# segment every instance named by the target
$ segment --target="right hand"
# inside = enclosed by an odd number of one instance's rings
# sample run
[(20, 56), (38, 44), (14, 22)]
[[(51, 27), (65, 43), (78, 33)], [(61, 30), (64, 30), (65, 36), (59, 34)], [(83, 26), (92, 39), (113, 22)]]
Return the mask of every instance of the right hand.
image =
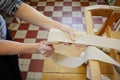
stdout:
[(38, 45), (37, 49), (38, 47), (38, 52), (47, 57), (50, 57), (48, 56), (52, 55), (53, 51), (54, 53), (54, 49), (51, 43), (50, 45), (47, 41), (43, 40), (45, 41), (40, 41), (42, 42), (38, 43)]

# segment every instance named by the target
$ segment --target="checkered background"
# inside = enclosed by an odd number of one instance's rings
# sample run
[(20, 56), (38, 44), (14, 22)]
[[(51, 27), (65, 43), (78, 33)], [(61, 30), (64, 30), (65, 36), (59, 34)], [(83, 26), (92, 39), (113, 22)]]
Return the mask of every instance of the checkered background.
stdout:
[[(24, 2), (32, 6), (40, 12), (49, 17), (64, 24), (70, 25), (74, 30), (79, 31), (83, 31), (85, 30), (84, 13), (84, 7), (91, 5), (104, 4), (106, 4), (104, 0), (24, 0)], [(48, 31), (47, 31), (43, 29), (27, 23), (23, 21), (21, 23), (17, 23), (17, 22), (15, 18), (8, 15), (5, 18), (7, 23), (7, 27), (12, 30), (12, 31), (11, 35), (14, 41), (16, 41), (26, 43), (31, 43), (40, 42), (42, 40), (46, 39)], [(23, 54), (19, 55), (19, 64), (21, 72), (23, 79), (24, 80), (41, 80), (42, 73), (44, 61), (45, 57), (40, 54), (36, 54), (36, 53), (34, 54)], [(104, 21), (104, 18), (100, 17), (94, 17), (93, 20), (95, 24), (95, 30), (98, 30), (100, 26)]]

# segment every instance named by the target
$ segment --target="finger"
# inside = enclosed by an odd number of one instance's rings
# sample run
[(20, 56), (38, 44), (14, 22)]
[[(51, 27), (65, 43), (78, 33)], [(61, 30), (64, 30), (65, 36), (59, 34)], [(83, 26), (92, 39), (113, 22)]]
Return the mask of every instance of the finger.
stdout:
[(52, 53), (51, 52), (53, 51), (43, 51), (42, 49), (41, 54), (45, 56), (45, 57), (49, 57)]
[[(53, 44), (50, 43), (46, 41), (43, 43), (45, 46), (52, 47), (53, 49)], [(58, 42), (57, 44), (59, 44)]]
[(53, 54), (55, 50), (53, 46), (51, 46), (52, 48), (52, 50), (45, 53), (46, 55), (46, 57), (48, 57)]
[(46, 41), (43, 41), (39, 44), (41, 45), (40, 48), (42, 50), (52, 50), (52, 46), (53, 48), (52, 44), (47, 43)]
[(44, 40), (40, 42), (42, 43), (40, 44), (48, 45), (52, 45), (50, 43), (45, 40)]
[(50, 46), (45, 46), (41, 49), (47, 51), (52, 50), (52, 47)]
[(76, 39), (76, 37), (74, 31), (70, 29), (69, 32), (72, 42), (73, 41), (77, 40)]
[(47, 52), (43, 54), (45, 55), (43, 56), (47, 57), (51, 56), (53, 52)]
[(47, 52), (43, 50), (42, 49), (40, 53), (43, 55), (45, 55), (43, 54)]
[(52, 49), (47, 51), (43, 53), (44, 56), (49, 57), (54, 51), (54, 47), (51, 45), (50, 45)]
[(47, 57), (51, 56), (54, 52), (54, 50), (50, 50), (52, 51), (48, 51), (44, 53), (44, 56)]

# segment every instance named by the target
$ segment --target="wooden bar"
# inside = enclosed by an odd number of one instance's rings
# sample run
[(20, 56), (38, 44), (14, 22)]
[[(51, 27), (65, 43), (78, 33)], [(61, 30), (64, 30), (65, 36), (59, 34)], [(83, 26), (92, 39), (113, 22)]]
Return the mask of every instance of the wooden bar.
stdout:
[(100, 28), (96, 34), (96, 35), (101, 36), (105, 33), (106, 26), (108, 25), (112, 25), (113, 23), (113, 22), (117, 21), (120, 17), (120, 15), (119, 17), (120, 13), (115, 11), (116, 12), (112, 12), (112, 13), (106, 20), (103, 24), (101, 28)]
[(120, 39), (120, 32), (112, 31), (113, 38), (115, 38)]
[[(99, 62), (91, 60), (89, 60), (90, 74), (90, 79), (93, 80), (101, 80), (101, 75)], [(91, 12), (87, 10), (85, 10), (85, 19), (86, 27), (86, 31), (88, 34), (95, 35), (94, 30), (94, 28), (92, 18)]]
[[(66, 74), (68, 73), (69, 75), (70, 73), (73, 74), (86, 74), (86, 65), (83, 65), (76, 68), (73, 68), (65, 67), (61, 65), (57, 64), (53, 62), (49, 59), (46, 59), (44, 65), (45, 65), (43, 71), (45, 73), (59, 73), (63, 74), (61, 73)], [(47, 66), (46, 67), (46, 65), (47, 65)]]
[(91, 11), (93, 17), (94, 16), (102, 16), (106, 17), (110, 16), (113, 11), (120, 11), (120, 7), (116, 6), (102, 5), (92, 5), (94, 6), (90, 6), (86, 7), (87, 12), (88, 11)]
[(60, 74), (56, 73), (45, 73), (43, 74), (44, 78), (43, 76), (42, 80), (89, 80), (86, 78), (86, 74), (66, 74), (58, 73)]

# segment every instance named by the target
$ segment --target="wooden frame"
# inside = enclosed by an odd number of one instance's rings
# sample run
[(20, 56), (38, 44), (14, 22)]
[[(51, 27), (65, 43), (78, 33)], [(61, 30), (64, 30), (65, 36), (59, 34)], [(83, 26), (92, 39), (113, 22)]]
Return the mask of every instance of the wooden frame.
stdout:
[[(96, 35), (101, 36), (106, 32), (108, 37), (113, 38), (112, 31), (110, 27), (116, 20), (120, 19), (120, 7), (113, 6), (101, 5), (96, 5), (94, 6), (90, 6), (85, 8), (85, 18), (86, 30), (88, 34), (95, 35), (94, 28), (94, 24), (92, 18), (94, 16), (103, 16), (107, 17), (106, 21), (105, 22), (102, 26), (98, 31)], [(99, 62), (90, 60), (89, 62), (90, 70), (90, 76), (91, 80), (101, 80), (101, 74)], [(112, 57), (117, 61), (119, 61), (119, 59), (117, 55), (116, 50), (110, 49), (110, 56)], [(115, 80), (120, 80), (120, 76), (117, 74), (116, 73), (114, 67), (113, 68), (115, 75)]]

